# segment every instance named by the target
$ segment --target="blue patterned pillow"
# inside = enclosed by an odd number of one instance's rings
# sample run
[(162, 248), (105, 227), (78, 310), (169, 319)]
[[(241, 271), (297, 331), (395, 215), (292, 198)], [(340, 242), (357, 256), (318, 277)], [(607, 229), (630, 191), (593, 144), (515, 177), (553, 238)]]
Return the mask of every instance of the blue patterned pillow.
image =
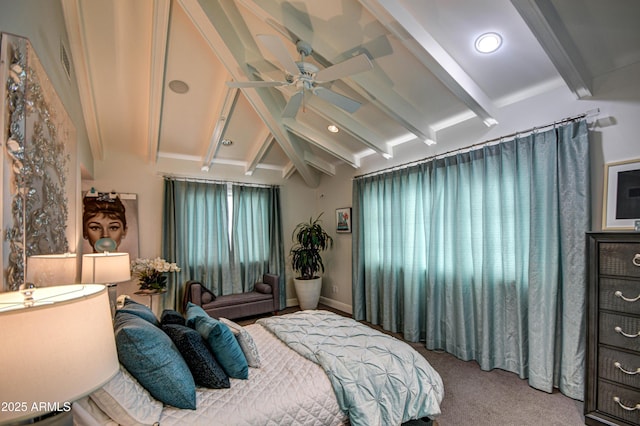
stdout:
[(238, 342), (233, 334), (228, 327), (216, 320), (208, 316), (195, 316), (195, 328), (202, 336), (206, 341), (213, 354), (227, 375), (232, 378), (243, 379), (248, 379), (248, 364), (245, 356)]
[(166, 404), (185, 409), (196, 409), (196, 402), (195, 383), (188, 366), (178, 350), (169, 337), (158, 327), (136, 315), (118, 310), (115, 316), (114, 329), (118, 356), (121, 363), (134, 378), (156, 399)]
[(159, 327), (160, 323), (151, 309), (145, 305), (139, 303), (127, 298), (124, 303), (123, 307), (117, 310), (120, 312), (124, 312), (135, 315)]
[(197, 385), (209, 388), (217, 389), (230, 387), (230, 383), (229, 378), (212, 354), (202, 336), (195, 330), (183, 325), (175, 324), (167, 324), (162, 326), (162, 330), (170, 337), (182, 355), (190, 369), (196, 384)]

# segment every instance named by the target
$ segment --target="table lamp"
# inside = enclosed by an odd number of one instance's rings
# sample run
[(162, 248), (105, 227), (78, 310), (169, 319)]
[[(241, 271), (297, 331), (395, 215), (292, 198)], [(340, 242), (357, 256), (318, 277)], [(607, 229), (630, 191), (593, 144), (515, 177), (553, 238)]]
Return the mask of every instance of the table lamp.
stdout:
[(112, 315), (115, 314), (115, 310), (117, 293), (117, 283), (131, 280), (129, 253), (105, 252), (103, 253), (95, 253), (83, 255), (82, 264), (82, 270), (81, 283), (92, 283), (105, 284), (108, 289), (110, 303)]
[(55, 254), (37, 255), (29, 256), (27, 260), (26, 277), (25, 282), (36, 284), (36, 287), (76, 283), (77, 273), (77, 257), (75, 253), (66, 253), (64, 254)]
[[(0, 323), (2, 327), (2, 344), (0, 348), (0, 363), (2, 370), (0, 384), (0, 400), (5, 404), (0, 412), (0, 424), (40, 421), (47, 424), (72, 424), (71, 403), (101, 387), (115, 375), (119, 368), (111, 315), (109, 309), (107, 289), (102, 285), (71, 284), (39, 288), (33, 290), (0, 293)], [(25, 305), (23, 292), (33, 299)]]

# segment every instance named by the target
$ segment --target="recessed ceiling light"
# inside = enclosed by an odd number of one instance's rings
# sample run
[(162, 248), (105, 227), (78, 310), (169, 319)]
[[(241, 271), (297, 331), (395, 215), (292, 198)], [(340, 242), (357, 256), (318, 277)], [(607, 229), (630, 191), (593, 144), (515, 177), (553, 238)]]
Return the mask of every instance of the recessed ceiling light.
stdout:
[(337, 126), (333, 125), (329, 125), (327, 128), (330, 132), (335, 133), (339, 132), (339, 130)]
[(187, 93), (189, 91), (189, 87), (188, 84), (183, 81), (179, 80), (171, 80), (168, 85), (170, 89), (176, 93), (181, 94)]
[(498, 34), (494, 32), (490, 32), (481, 35), (476, 39), (475, 43), (475, 47), (478, 52), (483, 53), (491, 53), (497, 50), (501, 46), (502, 42), (502, 37)]
[(229, 146), (233, 144), (233, 141), (232, 141), (228, 139), (222, 139), (221, 142), (221, 144), (225, 146)]

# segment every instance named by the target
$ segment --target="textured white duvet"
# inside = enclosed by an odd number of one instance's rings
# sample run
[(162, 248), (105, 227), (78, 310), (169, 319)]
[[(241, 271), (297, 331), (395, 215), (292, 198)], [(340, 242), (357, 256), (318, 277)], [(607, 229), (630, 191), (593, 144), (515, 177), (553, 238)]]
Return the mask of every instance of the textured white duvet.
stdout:
[(340, 410), (331, 383), (321, 367), (297, 354), (276, 337), (260, 325), (254, 324), (244, 327), (252, 336), (258, 348), (262, 362), (262, 368), (249, 368), (249, 380), (231, 379), (231, 388), (218, 390), (197, 388), (197, 411), (164, 407), (160, 421), (161, 426), (174, 425), (332, 425), (348, 424), (348, 416)]

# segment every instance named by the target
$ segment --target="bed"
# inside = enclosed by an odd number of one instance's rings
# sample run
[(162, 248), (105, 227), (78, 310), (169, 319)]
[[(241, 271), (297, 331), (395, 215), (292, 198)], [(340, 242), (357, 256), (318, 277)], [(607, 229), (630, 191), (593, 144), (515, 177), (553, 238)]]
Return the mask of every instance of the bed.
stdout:
[[(260, 319), (256, 323), (242, 327), (230, 321), (221, 319), (222, 323), (235, 333), (234, 338), (242, 343), (241, 333), (252, 342), (253, 348), (241, 346), (250, 366), (245, 379), (229, 377), (229, 388), (213, 389), (195, 384), (195, 409), (184, 409), (161, 403), (134, 376), (124, 365), (114, 379), (103, 388), (73, 405), (74, 421), (77, 425), (117, 424), (204, 425), (377, 425), (400, 424), (410, 420), (435, 418), (440, 412), (439, 406), (444, 394), (441, 378), (425, 359), (407, 344), (355, 321), (327, 311), (303, 311), (290, 314)], [(211, 322), (207, 319), (186, 315), (187, 325), (193, 326), (196, 321)]]

